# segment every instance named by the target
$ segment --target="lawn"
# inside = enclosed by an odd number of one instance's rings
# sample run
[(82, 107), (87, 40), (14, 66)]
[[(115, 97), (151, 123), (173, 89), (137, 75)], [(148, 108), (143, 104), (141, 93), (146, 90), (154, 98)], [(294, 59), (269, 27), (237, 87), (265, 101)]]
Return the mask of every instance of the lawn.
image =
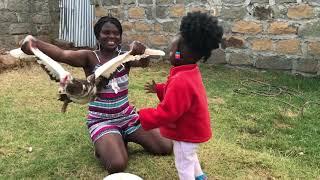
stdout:
[[(320, 102), (320, 79), (295, 76), (280, 72), (269, 72), (238, 69), (216, 66), (201, 65), (203, 80), (207, 90), (208, 99), (214, 137), (208, 142), (200, 146), (199, 157), (204, 170), (211, 179), (320, 179), (320, 105), (315, 102)], [(0, 179), (14, 178), (19, 179), (25, 178), (38, 179), (102, 179), (107, 174), (94, 157), (93, 149), (85, 123), (87, 105), (70, 104), (65, 114), (59, 113), (62, 103), (57, 100), (57, 84), (49, 80), (48, 76), (37, 66), (32, 66), (0, 73)], [(140, 146), (129, 143), (129, 165), (126, 171), (140, 176), (147, 180), (170, 179), (177, 179), (177, 174), (172, 156), (154, 156), (144, 152)], [(130, 101), (138, 108), (154, 106), (158, 103), (155, 95), (143, 93), (143, 84), (153, 79), (158, 82), (165, 80), (169, 69), (168, 65), (152, 64), (149, 68), (143, 69), (139, 68), (131, 70), (130, 79)], [(79, 77), (83, 77), (83, 72), (79, 69), (67, 68)]]

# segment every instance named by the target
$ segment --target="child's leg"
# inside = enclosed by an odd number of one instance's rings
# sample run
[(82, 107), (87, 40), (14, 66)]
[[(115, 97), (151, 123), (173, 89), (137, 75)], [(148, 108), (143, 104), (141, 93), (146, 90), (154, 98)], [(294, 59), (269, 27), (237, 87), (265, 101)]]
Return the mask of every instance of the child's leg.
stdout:
[[(179, 177), (180, 180), (194, 180), (196, 176), (195, 171), (196, 166), (197, 162), (199, 164), (196, 152), (198, 144), (178, 141), (173, 141), (174, 146), (173, 146), (175, 158), (175, 162)], [(198, 169), (198, 164), (197, 167)]]
[(200, 176), (204, 174), (201, 168), (200, 163), (198, 159), (197, 153), (195, 156), (195, 170), (194, 168), (195, 172), (195, 177), (196, 177)]

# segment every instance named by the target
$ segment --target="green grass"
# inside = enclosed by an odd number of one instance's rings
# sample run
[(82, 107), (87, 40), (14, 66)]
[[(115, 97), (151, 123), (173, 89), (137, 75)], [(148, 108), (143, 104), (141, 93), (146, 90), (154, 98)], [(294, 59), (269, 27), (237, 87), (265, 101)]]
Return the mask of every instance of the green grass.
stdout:
[[(211, 179), (320, 179), (320, 173), (320, 105), (313, 104), (306, 107), (302, 117), (298, 110), (287, 104), (299, 107), (304, 103), (298, 95), (309, 101), (320, 101), (320, 78), (307, 78), (276, 72), (260, 72), (202, 65), (201, 69), (205, 86), (206, 86), (214, 136), (210, 141), (201, 145), (199, 156), (202, 166)], [(8, 178), (55, 179), (101, 179), (107, 175), (93, 155), (93, 149), (85, 123), (87, 105), (70, 104), (65, 115), (60, 112), (61, 102), (57, 101), (57, 84), (48, 80), (47, 76), (40, 68), (32, 66), (17, 70), (1, 73), (0, 78), (0, 179)], [(137, 145), (129, 143), (129, 165), (126, 171), (138, 175), (146, 179), (177, 179), (177, 174), (172, 156), (154, 156), (146, 153)], [(165, 81), (170, 67), (166, 65), (153, 64), (147, 69), (132, 69), (130, 76), (130, 101), (138, 108), (156, 106), (157, 98), (151, 94), (145, 94), (143, 90), (144, 84), (152, 79), (158, 82)], [(245, 95), (237, 93), (233, 90), (246, 90), (240, 83), (247, 79), (254, 79), (277, 86), (285, 86), (301, 93), (285, 94), (275, 97), (268, 97), (251, 94)], [(79, 77), (84, 77), (80, 69), (68, 69)], [(254, 84), (249, 84), (255, 90), (261, 88)], [(31, 146), (33, 151), (27, 151)]]

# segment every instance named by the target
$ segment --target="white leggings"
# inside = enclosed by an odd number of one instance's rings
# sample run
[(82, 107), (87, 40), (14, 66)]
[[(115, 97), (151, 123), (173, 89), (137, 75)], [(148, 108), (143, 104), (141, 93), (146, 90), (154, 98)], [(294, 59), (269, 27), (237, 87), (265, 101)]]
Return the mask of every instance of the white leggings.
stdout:
[(197, 150), (198, 144), (196, 143), (191, 143), (180, 141), (173, 141), (173, 147), (175, 159), (175, 164), (178, 172), (179, 178), (181, 180), (195, 180), (195, 177), (199, 176), (203, 174), (197, 155)]

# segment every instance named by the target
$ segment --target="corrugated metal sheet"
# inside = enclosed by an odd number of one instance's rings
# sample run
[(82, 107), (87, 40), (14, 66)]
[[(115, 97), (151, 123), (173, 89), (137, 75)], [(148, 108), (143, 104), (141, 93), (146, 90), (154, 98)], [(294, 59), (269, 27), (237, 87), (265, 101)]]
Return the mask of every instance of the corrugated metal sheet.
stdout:
[(60, 22), (59, 35), (59, 39), (65, 40), (71, 42), (73, 42), (76, 47), (95, 47), (96, 41), (94, 34), (93, 27), (93, 22), (95, 18), (94, 5), (90, 5), (90, 0), (60, 0)]

